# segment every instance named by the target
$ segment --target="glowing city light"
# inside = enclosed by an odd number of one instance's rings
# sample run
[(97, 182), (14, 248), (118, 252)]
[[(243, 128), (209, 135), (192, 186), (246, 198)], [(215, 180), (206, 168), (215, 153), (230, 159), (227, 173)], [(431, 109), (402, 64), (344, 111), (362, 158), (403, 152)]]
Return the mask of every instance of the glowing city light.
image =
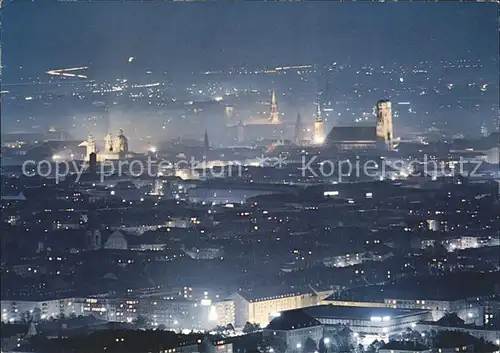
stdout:
[(88, 76), (80, 74), (78, 74), (72, 73), (70, 72), (87, 70), (89, 68), (87, 67), (75, 67), (75, 68), (48, 70), (46, 73), (53, 76), (59, 76), (70, 77), (86, 79)]

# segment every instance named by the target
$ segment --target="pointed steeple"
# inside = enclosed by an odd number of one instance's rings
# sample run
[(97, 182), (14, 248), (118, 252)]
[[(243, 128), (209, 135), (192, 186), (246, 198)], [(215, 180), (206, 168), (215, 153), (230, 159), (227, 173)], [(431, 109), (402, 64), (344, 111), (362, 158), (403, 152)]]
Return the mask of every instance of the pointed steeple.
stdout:
[(205, 130), (204, 139), (204, 154), (206, 157), (210, 148), (209, 140), (208, 138), (208, 134), (207, 130)]
[(271, 111), (269, 120), (271, 124), (280, 124), (279, 115), (277, 107), (277, 103), (275, 91), (273, 89), (271, 97)]
[(321, 107), (319, 102), (318, 100), (317, 104), (316, 121), (319, 122), (323, 122), (322, 114), (321, 111)]
[(296, 122), (295, 127), (294, 143), (297, 145), (300, 145), (302, 140), (303, 140), (302, 131), (303, 133), (303, 128), (302, 124), (301, 117), (300, 113), (298, 113)]

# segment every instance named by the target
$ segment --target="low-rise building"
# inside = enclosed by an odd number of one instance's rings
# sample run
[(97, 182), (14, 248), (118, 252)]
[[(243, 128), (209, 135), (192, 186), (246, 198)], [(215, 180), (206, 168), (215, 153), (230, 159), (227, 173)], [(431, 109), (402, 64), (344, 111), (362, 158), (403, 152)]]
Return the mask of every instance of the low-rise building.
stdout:
[(431, 318), (430, 310), (414, 309), (399, 309), (387, 308), (365, 307), (353, 307), (326, 305), (322, 305), (302, 309), (307, 313), (322, 323), (325, 327), (325, 336), (328, 336), (329, 332), (337, 330), (337, 325), (347, 325), (358, 337), (364, 337), (362, 344), (368, 344), (377, 339), (387, 341), (390, 336), (403, 332), (407, 328), (415, 326), (419, 321), (428, 320)]
[[(400, 333), (408, 328), (415, 327), (418, 322), (426, 320), (430, 320), (431, 316), (430, 310), (381, 308), (373, 307), (355, 307), (324, 305), (318, 305), (295, 310), (301, 314), (293, 312), (292, 314), (288, 311), (277, 314), (277, 316), (266, 329), (267, 331), (274, 327), (273, 322), (280, 323), (280, 317), (285, 318), (285, 327), (289, 327), (280, 334), (290, 340), (295, 337), (306, 338), (306, 334), (309, 335), (309, 330), (315, 335), (319, 334), (316, 329), (317, 321), (323, 326), (322, 337), (327, 341), (332, 339), (339, 334), (339, 328), (348, 328), (357, 340), (359, 344), (367, 345), (376, 340), (381, 340), (388, 341), (389, 337)], [(297, 324), (289, 323), (295, 317), (300, 318), (303, 324), (305, 318), (310, 317), (315, 319), (313, 329), (309, 328), (305, 330)], [(271, 335), (268, 331), (266, 335)], [(277, 335), (279, 330), (276, 329)]]
[(35, 316), (40, 316), (36, 318), (41, 320), (73, 315), (81, 315), (84, 313), (81, 300), (73, 297), (65, 297), (56, 299), (48, 298), (45, 300), (3, 300), (0, 302), (0, 306), (2, 314), (1, 319), (2, 322), (15, 322)]
[(287, 352), (302, 352), (307, 340), (312, 340), (317, 345), (324, 335), (324, 329), (322, 324), (317, 320), (302, 310), (298, 309), (283, 312), (276, 316), (263, 331), (263, 339), (265, 343), (276, 351), (283, 351), (285, 348)]
[(396, 299), (385, 299), (385, 302), (388, 307), (399, 309), (420, 309), (431, 310), (434, 322), (438, 320), (450, 313), (455, 313), (468, 324), (482, 325), (484, 320), (484, 308), (479, 301), (475, 303), (469, 301), (465, 299), (449, 299), (434, 297), (429, 297), (429, 299), (415, 299), (411, 298), (405, 299), (400, 298)]

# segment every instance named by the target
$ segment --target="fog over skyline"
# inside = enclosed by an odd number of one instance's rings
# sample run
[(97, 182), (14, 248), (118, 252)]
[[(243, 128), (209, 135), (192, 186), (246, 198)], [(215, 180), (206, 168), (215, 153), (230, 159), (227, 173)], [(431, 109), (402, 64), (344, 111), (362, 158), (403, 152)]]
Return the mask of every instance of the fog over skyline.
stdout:
[[(337, 124), (351, 124), (368, 114), (378, 99), (387, 98), (412, 105), (396, 121), (396, 131), (403, 133), (418, 131), (433, 126), (458, 132), (478, 134), (482, 123), (492, 132), (498, 115), (494, 111), (498, 103), (498, 22), (495, 4), (467, 3), (359, 3), (341, 2), (262, 3), (258, 2), (225, 3), (101, 2), (34, 2), (12, 1), (5, 5), (3, 11), (3, 87), (11, 92), (5, 97), (3, 127), (8, 131), (24, 131), (32, 128), (45, 130), (52, 126), (69, 130), (81, 138), (91, 131), (114, 130), (121, 126), (136, 134), (172, 139), (181, 133), (200, 137), (205, 128), (215, 137), (224, 137), (223, 105), (235, 104), (238, 120), (246, 121), (267, 118), (270, 90), (277, 90), (279, 110), (285, 122), (292, 124), (300, 111), (311, 124), (315, 113), (314, 103), (323, 91), (322, 101), (335, 105), (326, 120), (327, 130)], [(130, 95), (128, 102), (119, 94), (106, 92), (118, 79), (127, 80), (129, 85), (158, 83), (162, 85), (152, 98), (158, 100), (141, 103)], [(57, 80), (45, 73), (49, 70), (85, 66), (88, 81), (75, 79)], [(262, 70), (295, 65), (310, 65), (308, 73), (265, 74)], [(218, 95), (226, 98), (219, 106), (185, 108), (184, 103), (214, 100)], [(43, 99), (27, 102), (23, 99), (55, 94), (67, 97), (46, 103)], [(89, 127), (70, 120), (79, 120), (98, 115), (100, 120)], [(203, 75), (208, 71), (220, 71), (219, 75)], [(74, 101), (76, 92), (88, 94)], [(104, 105), (102, 112), (95, 104)], [(59, 86), (61, 82), (75, 86)]]

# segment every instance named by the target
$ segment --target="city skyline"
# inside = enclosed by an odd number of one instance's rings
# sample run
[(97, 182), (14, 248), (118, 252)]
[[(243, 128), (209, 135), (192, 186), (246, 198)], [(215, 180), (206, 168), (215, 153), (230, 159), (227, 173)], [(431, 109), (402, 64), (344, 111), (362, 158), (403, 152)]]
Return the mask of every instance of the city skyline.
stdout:
[(500, 353), (500, 206), (499, 57), (498, 2), (360, 2), (80, 1), (6, 0), (2, 8), (2, 53), (0, 187), (0, 346), (3, 353)]
[[(199, 3), (184, 5), (173, 3), (54, 3), (50, 4), (11, 2), (3, 10), (3, 91), (4, 131), (46, 130), (52, 127), (68, 131), (76, 138), (84, 139), (88, 133), (98, 134), (82, 120), (96, 118), (100, 130), (116, 131), (120, 128), (135, 131), (137, 136), (152, 136), (155, 141), (174, 138), (178, 131), (193, 131), (191, 138), (209, 128), (211, 134), (224, 142), (224, 105), (234, 105), (236, 124), (240, 119), (244, 123), (267, 118), (270, 91), (276, 91), (282, 122), (293, 124), (297, 113), (301, 113), (309, 130), (313, 126), (318, 95), (324, 108), (333, 110), (324, 114), (326, 134), (334, 125), (357, 124), (364, 120), (378, 99), (390, 98), (397, 108), (395, 126), (397, 136), (404, 136), (435, 127), (452, 135), (457, 133), (479, 135), (482, 125), (491, 132), (495, 130), (498, 83), (494, 78), (498, 69), (498, 21), (492, 10), (495, 4), (365, 3), (241, 3), (237, 4)], [(219, 108), (199, 106), (201, 102), (220, 99)], [(196, 103), (192, 108), (180, 109), (174, 103)], [(144, 92), (133, 92), (133, 87), (142, 85)], [(135, 115), (148, 124), (137, 124)], [(292, 132), (286, 132), (284, 138), (293, 139)], [(81, 97), (77, 102), (71, 103), (71, 96)], [(276, 70), (285, 67), (300, 67), (300, 69)], [(161, 86), (153, 90), (145, 87), (157, 84)], [(399, 105), (409, 103), (407, 112)], [(20, 16), (27, 20), (21, 23), (15, 19)], [(63, 99), (52, 103), (55, 95)], [(104, 111), (95, 108), (102, 102)]]

